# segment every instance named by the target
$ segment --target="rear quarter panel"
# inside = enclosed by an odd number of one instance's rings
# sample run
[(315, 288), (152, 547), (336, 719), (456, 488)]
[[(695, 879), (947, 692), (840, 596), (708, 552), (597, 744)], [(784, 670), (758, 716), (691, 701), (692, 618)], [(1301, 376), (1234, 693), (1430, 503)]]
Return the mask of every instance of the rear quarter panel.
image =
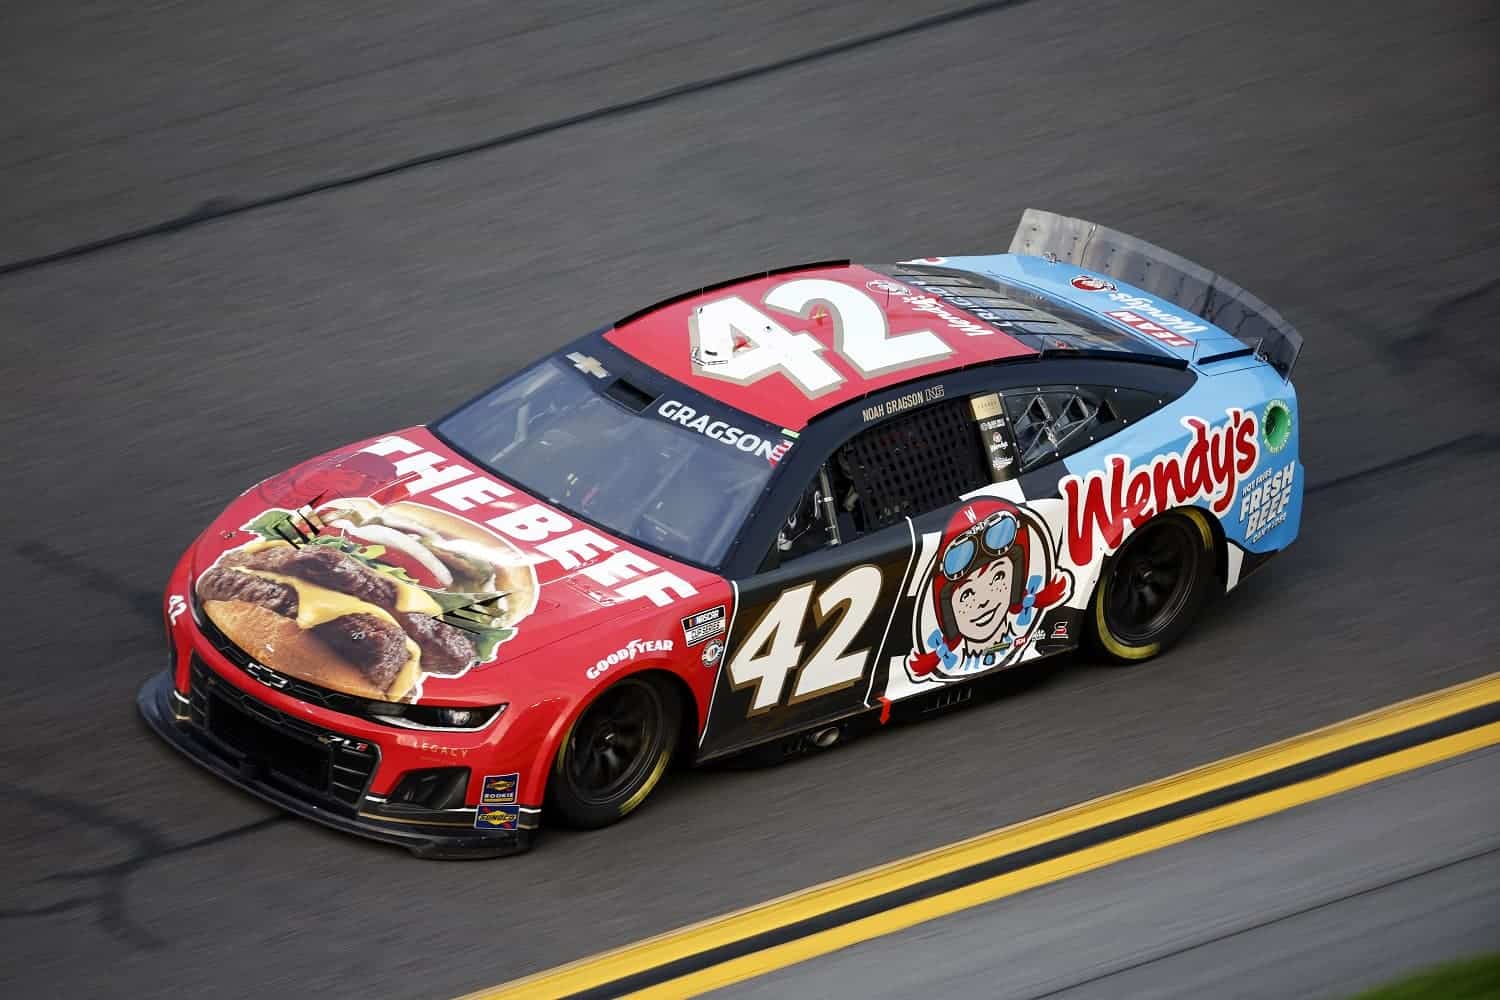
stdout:
[[(1069, 508), (1062, 545), (1076, 557), (1088, 548), (1094, 557), (1079, 568), (1082, 594), (1091, 594), (1105, 557), (1118, 549), (1134, 530), (1162, 509), (1189, 504), (1205, 510), (1219, 526), (1225, 543), (1225, 589), (1233, 589), (1247, 569), (1292, 543), (1299, 530), (1305, 475), (1300, 459), (1300, 412), (1294, 386), (1268, 366), (1258, 365), (1216, 375), (1202, 375), (1185, 394), (1138, 424), (1066, 459), (1058, 490)], [(1202, 484), (1203, 490), (1184, 489), (1191, 496), (1182, 504), (1182, 494), (1151, 497), (1143, 516), (1131, 517), (1132, 483), (1143, 471), (1150, 471), (1154, 495), (1158, 479), (1172, 481), (1176, 472), (1187, 482)]]

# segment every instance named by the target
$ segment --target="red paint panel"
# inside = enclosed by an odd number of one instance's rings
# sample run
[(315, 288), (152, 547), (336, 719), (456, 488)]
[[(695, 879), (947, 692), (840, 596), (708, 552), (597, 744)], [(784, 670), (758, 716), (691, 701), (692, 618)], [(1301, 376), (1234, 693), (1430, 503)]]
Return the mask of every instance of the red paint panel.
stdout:
[[(469, 526), (468, 538), (508, 552), (516, 568), (505, 584), (514, 603), (509, 612), (513, 635), (496, 646), (492, 656), (456, 673), (423, 673), (407, 696), (427, 704), (472, 705), (579, 698), (638, 666), (656, 662), (680, 674), (705, 707), (713, 676), (701, 662), (701, 649), (686, 647), (681, 618), (724, 603), (731, 588), (720, 576), (667, 558), (593, 527), (492, 477), (448, 448), (422, 427), (367, 441), (308, 462), (255, 486), (231, 504), (196, 544), (176, 595), (187, 596), (191, 582), (260, 537), (245, 527), (270, 510), (295, 510), (315, 497), (323, 514), (367, 500), (446, 524), (454, 538), (460, 522)], [(591, 677), (587, 668), (623, 649), (629, 661)], [(631, 647), (631, 642), (672, 640), (670, 648)], [(260, 654), (266, 665), (298, 678), (298, 672)], [(323, 534), (341, 531), (330, 513)], [(336, 688), (316, 676), (300, 678)], [(180, 614), (176, 623), (180, 628), (192, 615)]]
[[(190, 653), (224, 682), (287, 715), (379, 747), (382, 755), (370, 792), (387, 795), (407, 769), (465, 765), (472, 771), (465, 804), (476, 805), (484, 775), (519, 774), (518, 804), (539, 807), (558, 741), (597, 691), (642, 668), (667, 671), (685, 682), (701, 732), (721, 662), (727, 623), (734, 613), (732, 587), (720, 576), (661, 556), (576, 520), (556, 508), (497, 481), (418, 426), (316, 458), (256, 485), (232, 502), (180, 561), (169, 581), (163, 611), (176, 662), (173, 679), (179, 693), (187, 694)], [(189, 604), (196, 578), (257, 537), (244, 527), (270, 510), (290, 511), (316, 500), (321, 511), (352, 498), (376, 498), (385, 505), (416, 504), (469, 524), (516, 551), (519, 563), (535, 573), (534, 597), (514, 614), (515, 635), (498, 646), (494, 657), (454, 676), (427, 673), (410, 696), (433, 705), (509, 705), (496, 721), (482, 731), (409, 731), (338, 712), (299, 697), (232, 664), (196, 622)], [(636, 594), (631, 585), (659, 574), (674, 578), (669, 594)], [(259, 663), (275, 648), (252, 651)], [(299, 679), (294, 664), (284, 674)]]
[(1036, 353), (1032, 348), (948, 302), (859, 265), (814, 268), (757, 278), (665, 304), (613, 329), (604, 338), (640, 361), (728, 405), (782, 427), (800, 431), (815, 416), (884, 387), (963, 366)]

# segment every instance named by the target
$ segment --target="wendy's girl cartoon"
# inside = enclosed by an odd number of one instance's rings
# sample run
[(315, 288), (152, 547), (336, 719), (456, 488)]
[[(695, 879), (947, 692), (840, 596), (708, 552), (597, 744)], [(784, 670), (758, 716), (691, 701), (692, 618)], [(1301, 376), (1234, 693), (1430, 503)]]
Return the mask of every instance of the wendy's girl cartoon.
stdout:
[(1046, 524), (1028, 509), (1000, 499), (977, 499), (965, 505), (952, 517), (944, 531), (928, 582), (929, 599), (920, 606), (915, 624), (916, 648), (907, 660), (907, 671), (913, 680), (957, 680), (1016, 662), (1047, 609), (1065, 602), (1072, 593), (1072, 575), (1058, 568)]

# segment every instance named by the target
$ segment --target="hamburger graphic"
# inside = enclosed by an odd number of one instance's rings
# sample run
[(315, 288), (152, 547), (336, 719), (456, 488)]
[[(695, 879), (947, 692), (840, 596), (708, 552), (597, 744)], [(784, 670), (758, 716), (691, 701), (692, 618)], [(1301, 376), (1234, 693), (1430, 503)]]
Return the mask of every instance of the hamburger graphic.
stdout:
[(450, 514), (408, 500), (387, 505), (361, 498), (334, 501), (314, 511), (268, 510), (244, 527), (258, 539), (224, 554), (194, 584), (202, 613), (235, 645), (269, 668), (320, 686), (372, 700), (399, 702), (417, 698), (423, 676), (459, 676), (476, 664), (494, 659), (499, 644), (514, 635), (516, 624), (534, 609), (537, 595), (536, 571), (519, 550), (484, 528)]

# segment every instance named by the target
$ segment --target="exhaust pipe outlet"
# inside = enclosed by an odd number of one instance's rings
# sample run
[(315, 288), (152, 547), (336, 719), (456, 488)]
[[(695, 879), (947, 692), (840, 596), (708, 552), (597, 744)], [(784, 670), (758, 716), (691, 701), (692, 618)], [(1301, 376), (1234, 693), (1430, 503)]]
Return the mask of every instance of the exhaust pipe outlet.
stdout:
[(810, 742), (819, 749), (826, 749), (832, 747), (839, 740), (841, 733), (840, 727), (832, 726), (818, 731), (811, 735)]

